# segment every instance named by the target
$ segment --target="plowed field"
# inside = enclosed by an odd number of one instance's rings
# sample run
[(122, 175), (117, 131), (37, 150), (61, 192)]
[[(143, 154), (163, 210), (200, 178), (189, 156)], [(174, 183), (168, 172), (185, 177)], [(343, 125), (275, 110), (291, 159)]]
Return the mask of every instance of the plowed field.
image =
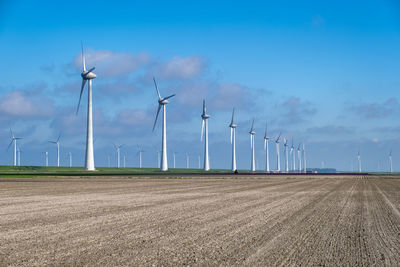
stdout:
[(336, 266), (379, 265), (400, 266), (400, 179), (376, 177), (318, 177), (308, 178), (269, 177), (214, 178), (161, 179), (117, 178), (70, 178), (0, 179), (0, 265), (109, 265), (226, 265), (268, 266), (275, 265), (320, 265)]

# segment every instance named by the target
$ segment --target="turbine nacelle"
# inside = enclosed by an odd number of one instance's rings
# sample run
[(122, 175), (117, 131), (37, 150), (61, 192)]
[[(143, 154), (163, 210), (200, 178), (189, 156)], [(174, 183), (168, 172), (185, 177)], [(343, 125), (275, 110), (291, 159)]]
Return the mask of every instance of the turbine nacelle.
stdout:
[(210, 118), (210, 115), (208, 114), (202, 114), (201, 116), (203, 120)]
[(169, 103), (167, 99), (163, 98), (165, 99), (158, 100), (159, 105), (165, 105)]
[(236, 124), (232, 123), (228, 126), (231, 128), (236, 128), (238, 126)]
[(92, 72), (92, 70), (96, 69), (94, 68), (93, 67), (91, 71), (84, 71), (81, 73), (81, 77), (85, 80), (93, 79), (97, 77), (95, 73)]

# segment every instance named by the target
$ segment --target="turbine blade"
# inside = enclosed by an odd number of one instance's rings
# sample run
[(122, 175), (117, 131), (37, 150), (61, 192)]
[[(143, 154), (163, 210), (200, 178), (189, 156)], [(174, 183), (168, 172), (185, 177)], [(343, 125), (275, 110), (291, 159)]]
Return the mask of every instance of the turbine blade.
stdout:
[(96, 67), (92, 67), (91, 69), (87, 71), (87, 73), (92, 72), (95, 68)]
[(206, 114), (206, 109), (205, 100), (203, 100), (203, 114)]
[(159, 92), (155, 78), (153, 76), (153, 79), (157, 93), (159, 101), (160, 100), (161, 100), (160, 92)]
[(82, 57), (83, 71), (86, 71), (86, 64), (85, 59), (83, 46), (83, 42), (81, 40), (81, 53)]
[(80, 95), (77, 108), (76, 113), (77, 116), (79, 110), (81, 99), (84, 89), (86, 82), (85, 78), (84, 80), (83, 78), (81, 88)]
[(10, 130), (12, 138), (14, 138), (14, 135), (12, 129), (10, 127)]
[(231, 124), (233, 124), (234, 118), (235, 108), (233, 108), (232, 115)]
[(153, 127), (153, 131), (154, 131), (158, 117), (160, 110), (162, 105), (160, 104), (159, 104), (156, 116), (155, 121)]
[(164, 98), (164, 100), (166, 100), (170, 98), (171, 98), (177, 94), (172, 94), (174, 95), (171, 95), (167, 97)]
[(7, 148), (8, 151), (10, 147), (11, 146), (14, 140), (13, 138)]
[(58, 142), (61, 136), (61, 133), (60, 133), (57, 139), (57, 143)]
[(204, 118), (202, 121), (201, 133), (201, 137), (200, 139), (202, 142), (202, 138), (204, 133)]
[(255, 130), (254, 129), (254, 118), (252, 122), (251, 131)]

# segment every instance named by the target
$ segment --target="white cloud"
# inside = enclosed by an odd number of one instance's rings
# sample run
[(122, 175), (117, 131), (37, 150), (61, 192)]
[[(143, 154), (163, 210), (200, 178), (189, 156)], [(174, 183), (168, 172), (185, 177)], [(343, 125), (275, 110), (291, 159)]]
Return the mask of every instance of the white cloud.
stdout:
[[(95, 72), (104, 77), (112, 77), (124, 75), (136, 70), (143, 66), (148, 65), (151, 61), (150, 55), (146, 52), (142, 52), (137, 54), (133, 54), (124, 52), (116, 52), (108, 50), (101, 50), (97, 51), (85, 53), (86, 63), (86, 68), (97, 67)], [(82, 66), (82, 62), (81, 55), (79, 54), (74, 57), (74, 65), (81, 70)]]
[(42, 98), (36, 95), (27, 93), (27, 92), (20, 90), (16, 90), (8, 93), (4, 95), (0, 98), (0, 118), (4, 117), (3, 120), (7, 117), (46, 117), (50, 115), (53, 108), (52, 102), (48, 99)]
[(165, 63), (159, 65), (156, 69), (157, 76), (164, 78), (191, 78), (196, 76), (200, 74), (204, 69), (206, 65), (205, 61), (201, 57), (195, 56), (184, 57), (176, 56), (170, 60)]

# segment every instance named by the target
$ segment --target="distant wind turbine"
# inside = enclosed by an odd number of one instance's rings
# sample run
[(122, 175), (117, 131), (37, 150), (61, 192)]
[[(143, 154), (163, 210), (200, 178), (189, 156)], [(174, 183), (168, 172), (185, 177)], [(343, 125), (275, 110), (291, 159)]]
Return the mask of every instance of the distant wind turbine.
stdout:
[(390, 151), (389, 158), (390, 169), (390, 173), (394, 172), (393, 171), (392, 164), (392, 151)]
[(361, 174), (361, 161), (360, 152), (359, 150), (357, 154), (358, 166), (358, 170)]
[(70, 152), (68, 153), (69, 157), (69, 166), (72, 167), (72, 153)]
[(277, 171), (280, 172), (280, 154), (279, 143), (281, 134), (280, 132), (275, 142), (276, 143), (277, 157)]
[(142, 154), (144, 151), (141, 146), (137, 145), (138, 149), (137, 155), (139, 156), (139, 168), (142, 168)]
[(18, 166), (21, 166), (21, 151), (20, 147), (17, 147), (18, 162)]
[(285, 171), (288, 172), (289, 172), (289, 165), (288, 158), (289, 160), (288, 151), (288, 142), (286, 138), (284, 138), (284, 144), (285, 160)]
[(17, 140), (23, 139), (19, 137), (15, 137), (11, 128), (10, 127), (11, 137), (11, 141), (9, 145), (8, 146), (7, 150), (9, 149), (12, 144), (14, 144), (14, 149), (13, 162), (13, 166), (17, 166)]
[(205, 130), (204, 154), (204, 164), (203, 168), (205, 171), (209, 171), (210, 169), (209, 157), (208, 142), (208, 120), (210, 117), (210, 115), (206, 113), (206, 107), (205, 100), (203, 100), (203, 111), (201, 115), (202, 120), (201, 137), (201, 142)]
[(57, 148), (57, 167), (60, 167), (60, 140), (59, 142), (61, 134), (60, 133), (56, 141), (48, 141), (51, 143), (56, 144)]
[(115, 149), (116, 149), (117, 155), (117, 168), (120, 168), (120, 150), (123, 145), (122, 144), (117, 146), (116, 144), (113, 144)]
[(47, 151), (42, 153), (46, 154), (45, 155), (45, 166), (48, 167), (48, 152)]
[(186, 167), (188, 170), (189, 166), (189, 155), (190, 154), (186, 153)]
[(250, 136), (251, 150), (251, 171), (256, 171), (255, 162), (255, 154), (254, 137), (255, 133), (254, 128), (254, 118), (252, 124), (251, 128), (249, 132)]
[(267, 134), (267, 124), (266, 122), (266, 126), (264, 138), (264, 149), (266, 152), (266, 171), (268, 172), (270, 171), (269, 160), (269, 138)]
[(202, 156), (198, 155), (198, 169), (201, 169), (201, 157)]
[(87, 127), (86, 144), (85, 167), (85, 171), (94, 171), (95, 169), (94, 159), (93, 138), (93, 126), (92, 103), (92, 80), (96, 78), (96, 74), (92, 72), (95, 68), (95, 66), (87, 71), (86, 69), (86, 65), (83, 47), (83, 45), (81, 42), (82, 56), (82, 60), (83, 70), (81, 74), (82, 82), (79, 100), (76, 112), (77, 115), (78, 113), (82, 96), (86, 82), (88, 81), (88, 98), (87, 121)]
[(234, 118), (235, 108), (233, 108), (232, 115), (232, 117), (230, 125), (229, 124), (231, 134), (230, 137), (230, 141), (232, 145), (232, 171), (236, 171), (237, 170), (236, 157), (236, 129), (237, 125), (235, 124), (234, 123)]
[(300, 143), (297, 148), (298, 164), (298, 168), (299, 166), (298, 171), (301, 172), (302, 170), (302, 164), (301, 149), (301, 143)]
[(157, 112), (155, 120), (153, 127), (153, 132), (155, 127), (160, 110), (163, 108), (163, 113), (162, 134), (162, 156), (161, 167), (161, 171), (167, 171), (168, 169), (167, 152), (167, 148), (166, 127), (166, 104), (168, 104), (168, 99), (174, 96), (175, 96), (175, 94), (162, 98), (158, 89), (157, 84), (155, 78), (153, 78), (153, 79), (157, 93), (158, 99), (158, 103), (159, 103)]
[(295, 149), (293, 141), (293, 137), (292, 140), (292, 144), (290, 150), (291, 155), (292, 153), (292, 169), (294, 173), (296, 170), (295, 155)]
[(177, 152), (173, 152), (173, 168), (176, 168), (176, 156)]
[(303, 141), (303, 163), (304, 173), (307, 173), (307, 165), (306, 154), (305, 145)]

